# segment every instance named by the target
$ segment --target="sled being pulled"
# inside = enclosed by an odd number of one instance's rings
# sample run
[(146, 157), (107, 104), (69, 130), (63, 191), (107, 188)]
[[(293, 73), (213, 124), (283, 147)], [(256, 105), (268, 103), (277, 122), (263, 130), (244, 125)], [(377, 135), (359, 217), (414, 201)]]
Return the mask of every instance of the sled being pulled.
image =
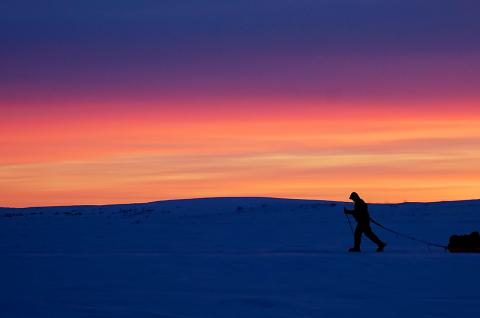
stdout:
[(452, 235), (449, 240), (448, 248), (449, 252), (456, 253), (480, 253), (480, 236), (479, 232), (472, 232), (471, 234), (459, 235)]

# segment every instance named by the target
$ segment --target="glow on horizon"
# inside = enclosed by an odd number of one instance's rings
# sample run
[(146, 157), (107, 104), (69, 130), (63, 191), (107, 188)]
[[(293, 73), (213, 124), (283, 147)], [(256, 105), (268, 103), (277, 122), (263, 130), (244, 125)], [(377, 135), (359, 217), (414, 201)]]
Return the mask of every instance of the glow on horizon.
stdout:
[(480, 113), (471, 111), (479, 104), (474, 101), (423, 104), (417, 109), (410, 104), (337, 104), (333, 108), (324, 102), (304, 103), (252, 101), (245, 104), (225, 101), (230, 112), (217, 112), (221, 105), (192, 103), (191, 108), (170, 104), (167, 113), (160, 107), (143, 102), (124, 107), (119, 104), (117, 112), (111, 112), (109, 107), (101, 107), (77, 105), (68, 110), (57, 107), (41, 118), (13, 110), (1, 120), (0, 189), (2, 206), (20, 206), (126, 203), (197, 197), (228, 196), (265, 196), (318, 199), (345, 200), (349, 191), (359, 191), (370, 202), (430, 201), (477, 198), (480, 185)]

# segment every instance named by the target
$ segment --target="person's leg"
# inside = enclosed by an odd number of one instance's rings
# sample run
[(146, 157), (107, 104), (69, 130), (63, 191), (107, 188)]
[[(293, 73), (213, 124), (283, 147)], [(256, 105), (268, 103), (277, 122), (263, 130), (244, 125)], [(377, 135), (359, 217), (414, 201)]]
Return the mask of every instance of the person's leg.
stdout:
[(385, 245), (372, 231), (370, 226), (365, 226), (365, 227), (363, 231), (368, 238), (380, 247)]
[(363, 231), (363, 230), (362, 226), (358, 225), (357, 225), (355, 230), (354, 237), (354, 249), (359, 250), (360, 250), (361, 238)]

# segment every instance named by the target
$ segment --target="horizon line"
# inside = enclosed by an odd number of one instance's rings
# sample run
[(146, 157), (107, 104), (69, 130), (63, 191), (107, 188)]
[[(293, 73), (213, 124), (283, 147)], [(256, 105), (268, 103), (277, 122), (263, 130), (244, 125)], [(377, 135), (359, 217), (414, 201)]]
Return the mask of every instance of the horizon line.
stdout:
[[(220, 199), (263, 199), (286, 200), (309, 201), (317, 201), (333, 203), (352, 203), (349, 201), (327, 200), (323, 199), (288, 198), (279, 197), (257, 196), (221, 196), (215, 197), (201, 197), (181, 198), (141, 202), (121, 203), (97, 204), (83, 204), (61, 205), (33, 206), (12, 207), (6, 206), (0, 206), (0, 209), (19, 209), (50, 208), (75, 207), (100, 207), (111, 206), (134, 205), (144, 205), (164, 202), (179, 201), (211, 200)], [(366, 202), (371, 205), (388, 205), (411, 204), (422, 204), (441, 203), (458, 202), (479, 201), (480, 198), (471, 198), (467, 199), (451, 200), (429, 201), (413, 201), (391, 202)]]

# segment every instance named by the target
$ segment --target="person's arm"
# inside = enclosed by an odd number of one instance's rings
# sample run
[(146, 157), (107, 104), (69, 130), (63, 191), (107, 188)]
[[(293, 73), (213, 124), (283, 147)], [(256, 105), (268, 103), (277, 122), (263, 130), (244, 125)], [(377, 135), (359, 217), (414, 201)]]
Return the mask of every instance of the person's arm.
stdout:
[(347, 215), (353, 215), (354, 214), (354, 210), (352, 210), (346, 209), (344, 206), (344, 213)]

